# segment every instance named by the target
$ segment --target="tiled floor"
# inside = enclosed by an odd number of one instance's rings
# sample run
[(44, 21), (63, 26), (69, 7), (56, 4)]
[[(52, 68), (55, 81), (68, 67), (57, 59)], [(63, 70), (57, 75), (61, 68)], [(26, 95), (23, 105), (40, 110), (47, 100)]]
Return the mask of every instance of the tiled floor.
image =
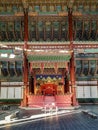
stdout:
[(0, 130), (98, 130), (98, 119), (89, 118), (89, 116), (85, 115), (82, 113), (76, 113), (78, 114), (65, 115), (58, 117), (59, 116), (47, 118), (37, 121), (33, 121), (25, 124), (22, 124), (14, 126), (11, 127), (11, 126), (5, 128), (1, 128)]
[(82, 105), (81, 108), (86, 109), (95, 113), (98, 115), (98, 105)]
[[(51, 116), (50, 118), (46, 117), (46, 118), (34, 121), (27, 122), (25, 123), (20, 123), (19, 125), (9, 126), (8, 128), (8, 126), (4, 128), (0, 128), (0, 130), (98, 130), (98, 119), (94, 119), (89, 116), (84, 114), (81, 111), (80, 113), (76, 113), (67, 115), (57, 116), (55, 117)], [(97, 105), (93, 106), (95, 105), (84, 105), (86, 106), (82, 106), (81, 109), (88, 109), (93, 112), (98, 113), (98, 107)], [(22, 114), (22, 116), (30, 115), (34, 113), (31, 112), (35, 112), (31, 110), (29, 111), (23, 110), (21, 114)], [(38, 111), (36, 111), (36, 114), (38, 114)], [(40, 110), (39, 113), (41, 112)]]

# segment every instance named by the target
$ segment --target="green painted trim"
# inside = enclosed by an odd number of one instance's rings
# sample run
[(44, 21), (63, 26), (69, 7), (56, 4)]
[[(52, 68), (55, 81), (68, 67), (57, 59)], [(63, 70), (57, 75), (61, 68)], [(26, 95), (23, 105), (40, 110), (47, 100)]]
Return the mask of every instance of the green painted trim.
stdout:
[(12, 49), (0, 49), (0, 53), (4, 53), (2, 54), (7, 53), (9, 54), (14, 52), (13, 51)]
[(42, 56), (36, 55), (37, 56), (30, 55), (26, 58), (28, 58), (28, 61), (69, 61), (71, 57), (70, 55), (64, 56), (65, 55), (61, 56), (48, 56), (50, 55), (46, 56)]
[(77, 99), (79, 103), (98, 103), (98, 98), (79, 98)]
[(14, 15), (14, 14), (13, 10), (12, 12), (0, 12), (0, 15)]
[(23, 76), (12, 76), (14, 77), (8, 76), (0, 76), (1, 81), (7, 81), (12, 82), (10, 81), (17, 82), (15, 81), (20, 82), (23, 80)]
[(22, 99), (0, 99), (0, 104), (5, 104), (3, 103), (10, 104), (20, 104)]
[(76, 75), (76, 80), (79, 81), (87, 81), (87, 80), (91, 81), (98, 80), (98, 75), (96, 76), (92, 75), (88, 76), (90, 75), (84, 76), (86, 75), (82, 76)]
[(53, 11), (55, 12), (39, 12), (40, 15), (48, 15), (53, 14), (55, 15), (59, 12), (55, 11), (57, 12)]
[(84, 49), (84, 52), (87, 53), (98, 53), (98, 49)]

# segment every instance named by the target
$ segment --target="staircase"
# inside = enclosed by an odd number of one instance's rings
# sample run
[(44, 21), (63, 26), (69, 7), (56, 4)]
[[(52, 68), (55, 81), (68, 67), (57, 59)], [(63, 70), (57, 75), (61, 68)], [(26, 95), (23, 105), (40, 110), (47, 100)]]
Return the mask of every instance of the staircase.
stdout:
[(39, 96), (33, 95), (32, 96), (28, 96), (28, 107), (32, 107), (36, 108), (43, 107), (44, 103), (43, 105), (43, 96)]
[(45, 96), (44, 99), (44, 105), (55, 103), (55, 97), (53, 96)]
[(63, 108), (67, 107), (71, 107), (72, 102), (71, 97), (72, 99), (72, 94), (68, 94), (64, 95), (56, 95), (55, 99), (56, 97), (56, 105), (59, 107), (63, 107)]
[(55, 106), (54, 107), (62, 108), (71, 107), (72, 103), (72, 99), (71, 101), (72, 97), (72, 94), (68, 94), (64, 95), (59, 95), (51, 96), (47, 96), (39, 95), (41, 96), (33, 95), (29, 95), (28, 98), (28, 107), (35, 107), (33, 108), (46, 107), (44, 106), (48, 107), (53, 106), (51, 107)]

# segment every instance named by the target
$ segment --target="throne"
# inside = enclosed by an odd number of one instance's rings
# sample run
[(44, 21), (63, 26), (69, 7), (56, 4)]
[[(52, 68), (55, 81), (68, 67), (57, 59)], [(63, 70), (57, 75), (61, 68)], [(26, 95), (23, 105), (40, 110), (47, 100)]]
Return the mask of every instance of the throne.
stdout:
[(41, 91), (43, 95), (53, 95), (57, 94), (57, 86), (54, 84), (43, 84), (41, 87)]

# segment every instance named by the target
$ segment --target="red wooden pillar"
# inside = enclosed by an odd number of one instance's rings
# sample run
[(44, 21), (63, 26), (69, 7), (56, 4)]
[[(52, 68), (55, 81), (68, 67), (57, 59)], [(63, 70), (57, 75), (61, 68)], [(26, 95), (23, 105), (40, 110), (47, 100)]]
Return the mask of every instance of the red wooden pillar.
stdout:
[(28, 10), (26, 9), (24, 9), (24, 57), (23, 70), (23, 77), (24, 87), (23, 91), (24, 89), (23, 94), (23, 99), (22, 106), (25, 106), (26, 108), (28, 101), (27, 103), (28, 89), (28, 62), (27, 57), (25, 52), (27, 48), (28, 50), (28, 44), (27, 46), (28, 38)]
[(69, 67), (68, 68), (69, 64), (70, 63), (66, 62), (66, 70), (65, 74), (66, 78), (66, 82), (67, 92), (70, 92), (70, 88), (69, 81), (69, 69), (68, 71)]
[(62, 89), (62, 93), (64, 94), (65, 81), (64, 79), (65, 75), (65, 71), (62, 71), (62, 84), (63, 82)]
[(71, 56), (70, 63), (70, 78), (72, 90), (73, 95), (72, 99), (72, 103), (74, 106), (77, 105), (76, 96), (76, 90), (75, 77), (75, 71), (74, 58), (74, 53), (73, 48), (74, 50), (73, 41), (73, 26), (72, 13), (72, 9), (70, 8), (68, 8), (68, 18), (69, 30), (69, 34), (70, 46), (70, 50), (73, 51)]

